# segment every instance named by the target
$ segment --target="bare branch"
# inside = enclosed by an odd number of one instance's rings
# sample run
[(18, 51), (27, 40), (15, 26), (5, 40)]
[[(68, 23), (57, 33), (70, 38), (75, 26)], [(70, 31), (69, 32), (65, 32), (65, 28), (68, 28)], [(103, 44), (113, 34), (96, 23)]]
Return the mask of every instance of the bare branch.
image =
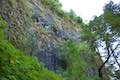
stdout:
[[(118, 52), (117, 55), (113, 54), (113, 56), (115, 60), (115, 61), (117, 64), (120, 70), (120, 63), (118, 62), (117, 57), (119, 54)], [(118, 48), (120, 44), (118, 42), (117, 48)]]
[(113, 53), (113, 56), (120, 70), (120, 64), (117, 59), (115, 55)]
[(100, 67), (98, 70), (99, 74), (99, 77), (103, 78), (102, 77), (102, 70), (104, 66), (108, 61), (111, 56), (110, 53), (109, 48), (107, 44), (108, 44), (106, 40), (106, 48), (108, 55), (107, 59), (105, 61)]
[(111, 52), (110, 54), (109, 46), (107, 46), (107, 49), (106, 47), (108, 54), (108, 56), (104, 63), (100, 66), (98, 70), (99, 74), (99, 77), (103, 78), (101, 77), (103, 77), (102, 74), (102, 70), (105, 65), (109, 60), (111, 56), (118, 47), (120, 44), (117, 44), (115, 48), (111, 51)]

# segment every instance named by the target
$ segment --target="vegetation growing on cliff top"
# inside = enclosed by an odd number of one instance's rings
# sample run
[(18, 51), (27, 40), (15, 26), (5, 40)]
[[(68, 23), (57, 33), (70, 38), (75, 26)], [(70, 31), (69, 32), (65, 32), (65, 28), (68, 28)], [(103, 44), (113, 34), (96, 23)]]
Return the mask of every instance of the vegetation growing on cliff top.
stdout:
[(42, 4), (46, 5), (44, 6), (49, 6), (49, 8), (50, 8), (54, 11), (59, 15), (62, 17), (64, 17), (69, 20), (75, 21), (77, 23), (81, 24), (82, 22), (82, 20), (79, 15), (78, 17), (73, 10), (71, 10), (68, 12), (63, 11), (62, 8), (62, 4), (58, 1), (60, 0), (41, 0)]

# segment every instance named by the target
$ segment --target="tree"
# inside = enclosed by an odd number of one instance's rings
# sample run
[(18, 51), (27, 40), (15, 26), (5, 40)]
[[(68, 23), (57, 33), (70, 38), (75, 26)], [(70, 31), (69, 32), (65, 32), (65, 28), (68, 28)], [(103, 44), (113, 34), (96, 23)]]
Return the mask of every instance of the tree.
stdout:
[[(113, 65), (115, 68), (114, 64), (115, 62), (115, 65), (116, 63), (119, 67), (120, 69), (120, 65), (118, 61), (117, 56), (120, 55), (118, 52), (119, 51), (120, 43), (119, 37), (118, 33), (113, 30), (112, 31), (112, 26), (105, 21), (103, 16), (99, 16), (101, 17), (97, 17), (91, 22), (90, 23), (91, 31), (94, 32), (95, 32), (96, 36), (95, 35), (96, 43), (96, 49), (99, 54), (100, 54), (101, 58), (105, 58), (105, 60), (101, 66), (100, 65), (98, 72), (99, 70), (99, 76), (102, 77), (103, 77), (102, 69), (104, 68), (107, 63), (109, 65), (107, 66)], [(112, 57), (113, 58), (115, 59), (111, 61), (114, 63), (113, 63), (110, 62)], [(100, 51), (101, 50), (103, 51)], [(104, 54), (106, 55), (103, 55)]]
[(42, 4), (47, 5), (45, 6), (49, 6), (49, 8), (55, 11), (59, 16), (63, 16), (64, 15), (64, 11), (62, 9), (62, 4), (58, 1), (60, 0), (41, 0)]
[(105, 21), (111, 25), (113, 29), (114, 29), (119, 32), (120, 30), (120, 4), (116, 4), (112, 1), (109, 2), (109, 3), (105, 5), (104, 10), (104, 15)]
[(75, 16), (76, 16), (75, 12), (71, 9), (69, 12), (68, 16), (73, 19), (74, 17)]
[[(117, 64), (119, 67), (120, 69), (118, 58), (119, 54), (120, 55), (119, 53), (120, 41), (119, 37), (118, 32), (114, 31), (111, 25), (105, 21), (104, 16), (102, 15), (98, 17), (93, 18), (95, 19), (91, 21), (90, 21), (89, 25), (87, 25), (82, 29), (84, 29), (83, 33), (84, 32), (83, 34), (84, 38), (83, 38), (85, 42), (85, 39), (90, 46), (93, 51), (96, 51), (96, 54), (97, 52), (99, 56), (103, 61), (99, 67), (98, 72), (99, 73), (99, 77), (103, 78), (107, 75), (105, 71), (103, 70), (107, 70), (104, 68), (110, 68), (111, 66), (112, 65), (115, 69), (115, 65), (113, 64)], [(116, 70), (112, 68), (111, 70), (115, 71)], [(107, 67), (105, 66), (106, 64), (107, 66)]]

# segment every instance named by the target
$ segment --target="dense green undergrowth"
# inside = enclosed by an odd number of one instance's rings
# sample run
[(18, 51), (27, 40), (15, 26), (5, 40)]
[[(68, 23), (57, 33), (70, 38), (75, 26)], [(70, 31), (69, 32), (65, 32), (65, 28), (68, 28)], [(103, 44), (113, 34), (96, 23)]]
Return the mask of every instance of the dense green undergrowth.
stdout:
[(20, 51), (16, 49), (13, 45), (8, 42), (9, 41), (4, 40), (3, 29), (7, 26), (5, 21), (0, 17), (0, 80), (63, 80), (62, 78), (57, 75), (56, 76), (53, 72), (49, 71), (46, 69), (40, 64), (39, 63), (37, 60), (32, 58), (33, 57), (26, 56)]
[[(91, 50), (87, 44), (83, 42), (79, 43), (76, 43), (72, 41), (67, 42), (64, 46), (63, 44), (63, 47), (61, 49), (61, 56), (60, 54), (61, 59), (65, 60), (67, 64), (67, 68), (66, 71), (63, 71), (63, 76), (65, 76), (66, 80), (99, 80), (99, 78), (97, 74), (96, 72), (96, 74), (92, 73), (90, 73), (88, 69), (95, 68), (96, 65), (95, 64), (93, 65), (95, 58), (95, 53), (92, 51)], [(92, 62), (93, 60), (93, 64)]]

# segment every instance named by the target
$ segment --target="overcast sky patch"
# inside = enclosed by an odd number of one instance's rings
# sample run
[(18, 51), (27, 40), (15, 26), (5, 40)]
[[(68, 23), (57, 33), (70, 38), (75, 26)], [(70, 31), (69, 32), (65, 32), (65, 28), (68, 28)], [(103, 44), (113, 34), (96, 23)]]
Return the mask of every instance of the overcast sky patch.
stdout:
[[(60, 0), (61, 4), (62, 2), (63, 8), (65, 11), (70, 11), (68, 10), (73, 9), (76, 14), (82, 18), (84, 22), (88, 22), (88, 21), (93, 19), (95, 17), (93, 16), (98, 16), (102, 14), (103, 13), (103, 9), (104, 5), (110, 1), (111, 0)], [(114, 2), (118, 2), (116, 3), (120, 2), (120, 0), (114, 0)]]

